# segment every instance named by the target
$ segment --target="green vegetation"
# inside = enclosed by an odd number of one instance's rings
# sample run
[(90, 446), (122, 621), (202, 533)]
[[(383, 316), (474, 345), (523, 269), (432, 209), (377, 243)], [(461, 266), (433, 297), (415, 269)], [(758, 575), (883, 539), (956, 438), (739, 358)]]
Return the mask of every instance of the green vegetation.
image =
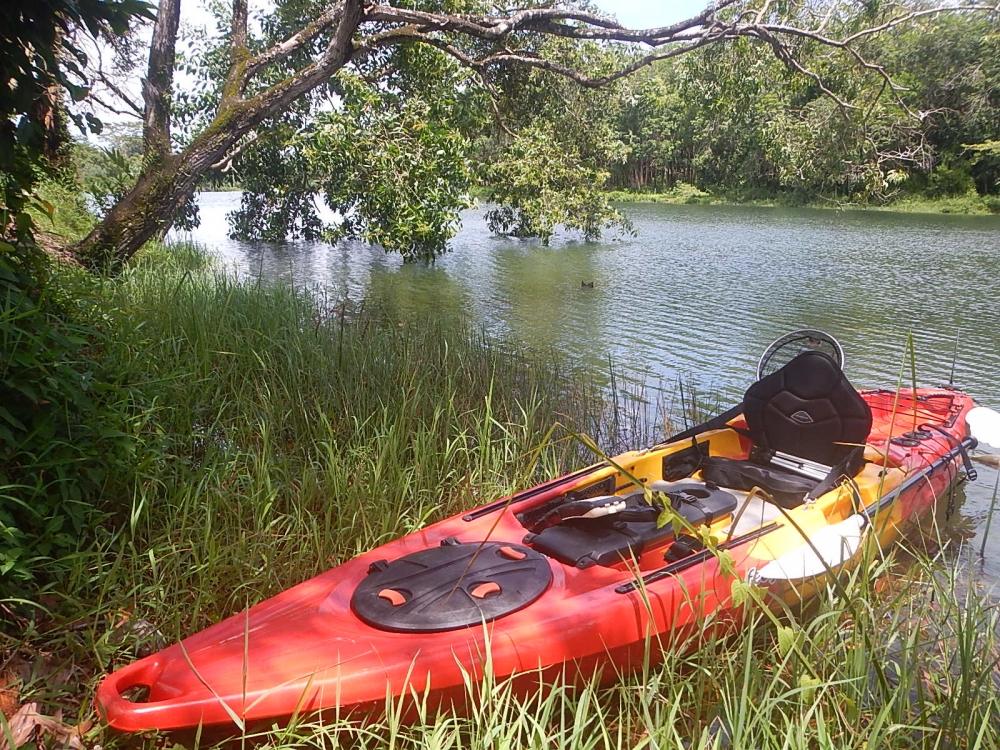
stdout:
[[(1000, 44), (994, 17), (972, 14), (927, 16), (898, 34), (872, 34), (862, 54), (880, 62), (899, 87), (894, 91), (878, 72), (845, 64), (827, 47), (807, 38), (795, 47), (793, 63), (747, 39), (703, 47), (592, 91), (547, 70), (511, 70), (490, 88), (456, 61), (427, 52), (409, 54), (394, 86), (382, 89), (367, 78), (342, 73), (334, 84), (344, 101), (335, 135), (326, 116), (300, 108), (239, 154), (231, 172), (247, 190), (233, 224), (237, 235), (249, 238), (324, 231), (312, 195), (320, 183), (332, 207), (355, 218), (338, 229), (413, 258), (415, 242), (428, 254), (440, 252), (457, 228), (458, 196), (474, 191), (494, 205), (488, 217), (491, 229), (500, 234), (548, 238), (559, 224), (594, 239), (602, 230), (629, 228), (610, 202), (624, 198), (663, 202), (890, 208), (894, 210), (984, 214), (1000, 210), (1000, 161), (996, 146), (1000, 115)], [(630, 49), (544, 40), (534, 52), (595, 76), (626, 65), (634, 53)], [(852, 34), (898, 9), (872, 6), (853, 14), (839, 5), (828, 21), (832, 36)], [(384, 133), (364, 107), (411, 118), (408, 133)], [(814, 9), (808, 4), (790, 4), (782, 21), (807, 27)], [(413, 219), (394, 223), (369, 196), (394, 195), (394, 214)], [(400, 190), (399, 174), (435, 189)], [(266, 207), (267, 231), (257, 226)], [(430, 136), (447, 147), (428, 147)]]
[[(128, 461), (120, 453), (120, 433), (104, 419), (116, 398), (114, 376), (86, 354), (88, 347), (102, 344), (90, 335), (85, 315), (73, 315), (80, 302), (72, 286), (51, 283), (49, 264), (36, 241), (36, 219), (55, 216), (56, 204), (42, 196), (38, 188), (39, 177), (58, 173), (67, 160), (68, 118), (80, 127), (99, 128), (96, 118), (68, 117), (62, 92), (77, 102), (87, 96), (87, 78), (81, 66), (86, 57), (70, 28), (86, 27), (93, 38), (106, 40), (126, 33), (137, 17), (150, 15), (149, 6), (140, 0), (97, 1), (83, 4), (53, 0), (41, 14), (25, 10), (19, 1), (5, 5), (2, 12), (4, 54), (0, 60), (0, 75), (6, 83), (0, 97), (0, 379), (0, 581), (0, 592), (31, 577), (39, 562), (66, 552), (93, 519), (92, 495), (108, 476)], [(79, 204), (75, 194), (68, 203)]]
[[(736, 32), (737, 44), (707, 47), (600, 90), (583, 89), (547, 70), (506, 64), (478, 69), (412, 38), (338, 64), (278, 109), (258, 109), (260, 129), (231, 124), (265, 98), (236, 101), (241, 84), (250, 97), (300, 77), (337, 29), (318, 23), (305, 45), (235, 85), (245, 60), (317, 18), (314, 3), (280, 2), (233, 54), (233, 20), (179, 64), (211, 84), (176, 97), (174, 137), (193, 145), (174, 155), (166, 104), (174, 62), (170, 24), (157, 23), (162, 68), (150, 76), (152, 127), (140, 150), (136, 133), (121, 131), (108, 151), (80, 145), (67, 154), (66, 118), (97, 131), (101, 124), (69, 103), (86, 100), (91, 69), (76, 40), (84, 31), (128, 52), (135, 23), (150, 7), (134, 0), (48, 3), (36, 17), (19, 1), (4, 6), (4, 80), (17, 83), (0, 94), (0, 703), (0, 733), (10, 742), (10, 715), (28, 701), (81, 726), (92, 720), (92, 690), (101, 674), (375, 545), (589, 459), (572, 436), (581, 431), (609, 450), (646, 443), (649, 429), (627, 412), (635, 404), (554, 358), (540, 358), (451, 322), (411, 320), (387, 298), (352, 305), (324, 300), (284, 284), (237, 279), (215, 268), (199, 248), (154, 243), (110, 280), (50, 257), (66, 240), (83, 238), (103, 214), (91, 248), (124, 262), (148, 237), (185, 217), (194, 176), (247, 187), (235, 228), (246, 236), (359, 236), (411, 257), (430, 257), (445, 247), (465, 196), (478, 188), (499, 205), (489, 219), (499, 232), (546, 237), (561, 223), (591, 236), (622, 221), (609, 202), (608, 185), (661, 191), (678, 203), (729, 200), (817, 201), (997, 206), (996, 31), (982, 15), (935, 16), (899, 35), (865, 42), (909, 84), (899, 102), (883, 97), (881, 78), (835, 62), (829, 47), (803, 40), (771, 60)], [(257, 738), (265, 746), (319, 745), (415, 747), (711, 747), (730, 734), (736, 747), (996, 747), (998, 610), (939, 559), (918, 552), (915, 566), (876, 563), (847, 582), (847, 598), (825, 598), (807, 617), (775, 620), (748, 602), (746, 627), (726, 641), (705, 630), (703, 649), (679, 649), (664, 664), (605, 687), (552, 685), (524, 698), (486, 676), (469, 718), (443, 713), (402, 728), (394, 712), (368, 727), (347, 721), (304, 723)], [(499, 41), (529, 60), (557, 60), (583, 75), (602, 76), (630, 62), (635, 51), (552, 34), (531, 27)], [(831, 32), (846, 36), (894, 11), (866, 3), (862, 11), (832, 14)], [(462, 54), (487, 56), (498, 51), (486, 32), (460, 39), (442, 34)], [(318, 193), (349, 219), (339, 227), (322, 227), (312, 201)], [(768, 20), (809, 23), (812, 4), (790, 3)], [(343, 37), (363, 47), (375, 33), (356, 19)], [(129, 744), (97, 727), (82, 730), (88, 743)], [(812, 65), (823, 77), (792, 76), (777, 60)], [(444, 2), (443, 12), (487, 12), (493, 5)], [(378, 28), (399, 32), (407, 20), (397, 14)], [(905, 108), (934, 113), (916, 124)], [(835, 82), (841, 107), (819, 83)], [(53, 737), (28, 737), (24, 742), (51, 746)], [(131, 197), (120, 221), (107, 218)]]
[[(6, 594), (1, 661), (18, 702), (39, 701), (44, 714), (62, 710), (70, 723), (92, 719), (91, 690), (105, 670), (194, 631), (372, 546), (586, 460), (568, 432), (582, 428), (606, 447), (642, 441), (633, 434), (603, 434), (599, 428), (628, 422), (612, 418), (596, 384), (553, 361), (538, 360), (462, 329), (416, 321), (405, 324), (389, 302), (370, 299), (363, 307), (331, 305), (281, 283), (239, 282), (215, 269), (196, 247), (151, 247), (120, 278), (105, 282), (73, 268), (55, 268), (49, 279), (50, 297), (72, 299), (55, 331), (71, 330), (74, 348), (47, 346), (40, 356), (51, 365), (70, 358), (50, 387), (74, 393), (86, 382), (93, 401), (65, 409), (87, 452), (60, 460), (61, 480), (81, 494), (59, 503), (54, 485), (6, 484), (2, 494), (35, 511), (13, 528), (26, 539), (51, 540), (47, 553), (20, 557), (0, 578)], [(470, 717), (428, 714), (412, 728), (392, 717), (366, 727), (350, 721), (304, 722), (257, 737), (267, 748), (346, 742), (365, 747), (563, 746), (568, 747), (713, 747), (713, 733), (731, 732), (735, 747), (926, 747), (987, 748), (996, 744), (998, 615), (995, 605), (958, 582), (949, 564), (918, 556), (914, 567), (878, 563), (846, 584), (849, 599), (826, 599), (806, 617), (774, 621), (754, 609), (739, 636), (721, 640), (706, 630), (704, 647), (605, 688), (552, 685), (524, 698), (487, 676)], [(22, 454), (23, 476), (44, 475), (49, 456)], [(79, 531), (57, 539), (51, 529), (70, 528), (84, 504), (89, 515)], [(115, 745), (119, 742), (96, 727), (86, 740)]]
[(768, 207), (773, 206), (800, 207), (841, 210), (870, 210), (912, 213), (983, 215), (1000, 213), (1000, 196), (981, 196), (973, 191), (964, 195), (949, 197), (926, 197), (911, 195), (904, 195), (880, 204), (830, 200), (804, 202), (793, 196), (781, 196), (767, 199), (761, 198), (739, 199), (702, 191), (686, 183), (679, 183), (672, 189), (665, 192), (622, 190), (607, 190), (605, 195), (612, 203), (659, 203), (671, 205), (723, 205), (732, 204)]

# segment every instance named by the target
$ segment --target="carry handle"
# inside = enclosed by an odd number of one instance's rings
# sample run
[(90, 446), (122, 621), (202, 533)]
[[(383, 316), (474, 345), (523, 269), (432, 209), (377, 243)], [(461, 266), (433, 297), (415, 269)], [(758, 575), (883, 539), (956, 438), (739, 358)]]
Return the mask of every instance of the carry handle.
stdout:
[(124, 695), (128, 690), (140, 687), (151, 688), (156, 681), (162, 668), (161, 664), (154, 656), (130, 664), (108, 675), (99, 685), (95, 697), (96, 706), (99, 714), (105, 722), (115, 729), (126, 731), (137, 731), (148, 728), (148, 715), (171, 703), (170, 699), (158, 701), (131, 701)]

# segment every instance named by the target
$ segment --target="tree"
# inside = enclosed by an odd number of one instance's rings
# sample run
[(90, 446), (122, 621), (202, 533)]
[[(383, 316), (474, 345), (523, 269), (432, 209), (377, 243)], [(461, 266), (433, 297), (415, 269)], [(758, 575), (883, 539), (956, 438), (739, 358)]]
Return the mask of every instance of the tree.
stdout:
[[(88, 94), (87, 59), (78, 38), (82, 34), (105, 38), (126, 34), (136, 18), (153, 16), (145, 0), (91, 0), (84, 2), (69, 0), (8, 0), (0, 8), (0, 78), (5, 83), (0, 94), (0, 229), (4, 242), (3, 252), (6, 257), (29, 255), (32, 244), (32, 222), (25, 209), (34, 200), (33, 189), (38, 170), (61, 149), (66, 140), (66, 111), (63, 105), (64, 91), (74, 102), (82, 99)], [(100, 128), (100, 123), (92, 116), (75, 116), (79, 127)]]
[[(571, 2), (533, 2), (515, 7), (483, 0), (442, 0), (394, 5), (358, 0), (283, 0), (261, 25), (263, 33), (250, 33), (247, 0), (232, 0), (225, 73), (220, 79), (218, 102), (210, 122), (179, 150), (173, 150), (170, 108), (181, 0), (162, 0), (154, 27), (144, 87), (144, 168), (135, 185), (78, 246), (79, 254), (95, 267), (120, 266), (149, 239), (169, 227), (173, 216), (190, 198), (201, 176), (251, 137), (259, 126), (325, 85), (343, 68), (377, 70), (379, 79), (390, 80), (398, 51), (426, 46), (480, 75), (520, 66), (553, 72), (590, 88), (605, 85), (658, 61), (714, 44), (744, 38), (762, 44), (795, 72), (812, 80), (846, 112), (853, 107), (826, 84), (822, 76), (799, 60), (798, 51), (806, 42), (827, 48), (884, 82), (887, 94), (897, 96), (901, 91), (881, 65), (867, 58), (866, 45), (873, 37), (929, 15), (966, 10), (993, 11), (993, 7), (975, 4), (928, 7), (872, 2), (815, 4), (806, 0), (777, 3), (766, 0), (721, 0), (687, 21), (655, 29), (631, 30), (583, 5)], [(583, 71), (560, 58), (544, 55), (544, 41), (552, 39), (626, 46), (630, 53), (626, 64), (604, 71)], [(863, 18), (870, 24), (836, 37), (837, 21), (843, 15)]]

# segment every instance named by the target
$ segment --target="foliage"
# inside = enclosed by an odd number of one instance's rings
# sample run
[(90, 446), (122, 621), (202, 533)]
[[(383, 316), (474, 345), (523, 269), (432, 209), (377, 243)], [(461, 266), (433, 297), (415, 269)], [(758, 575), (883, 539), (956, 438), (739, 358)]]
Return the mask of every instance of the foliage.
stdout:
[(81, 187), (93, 200), (97, 216), (102, 217), (125, 196), (138, 177), (141, 166), (141, 158), (129, 157), (125, 153), (114, 148), (94, 149), (90, 152), (92, 167), (92, 177), (81, 182)]
[[(374, 243), (406, 257), (429, 259), (444, 251), (459, 225), (459, 216), (475, 180), (489, 186), (486, 199), (501, 204), (490, 212), (493, 226), (502, 233), (549, 238), (557, 225), (581, 232), (589, 241), (606, 228), (626, 228), (626, 222), (600, 191), (608, 175), (599, 165), (621, 156), (621, 147), (607, 119), (594, 116), (607, 100), (607, 93), (587, 92), (555, 74), (506, 68), (483, 81), (435, 50), (402, 47), (387, 60), (379, 59), (371, 76), (341, 73), (332, 84), (339, 101), (333, 112), (309, 113), (316, 101), (292, 108), (241, 153), (235, 167), (244, 191), (240, 210), (230, 216), (235, 237), (276, 240), (299, 237), (355, 238)], [(547, 42), (546, 54), (578, 55), (578, 62), (595, 70), (617, 59), (597, 47)], [(324, 227), (316, 198), (339, 217), (336, 225)], [(371, 80), (376, 75), (388, 76), (385, 86), (374, 86)], [(491, 187), (508, 176), (519, 184)]]
[(580, 231), (587, 240), (597, 239), (604, 227), (613, 226), (627, 232), (632, 230), (630, 224), (611, 204), (602, 188), (607, 178), (606, 173), (584, 163), (573, 143), (560, 143), (549, 128), (529, 127), (521, 131), (501, 153), (496, 161), (484, 165), (482, 179), (487, 188), (488, 199), (497, 205), (488, 211), (486, 217), (489, 228), (496, 233), (518, 237), (540, 237), (546, 244), (558, 226)]
[(975, 187), (968, 163), (961, 162), (954, 164), (940, 164), (927, 176), (927, 185), (924, 192), (930, 197), (934, 198), (941, 197), (953, 197), (975, 192)]
[(963, 144), (962, 148), (969, 159), (972, 173), (976, 175), (977, 189), (987, 194), (1000, 195), (1000, 138), (972, 144)]
[[(511, 67), (498, 71), (490, 82), (496, 89), (498, 117), (502, 125), (486, 131), (477, 145), (477, 177), (487, 201), (495, 205), (487, 211), (487, 223), (494, 233), (519, 237), (538, 237), (546, 244), (558, 227), (580, 232), (586, 240), (595, 240), (605, 228), (630, 233), (629, 222), (613, 207), (604, 191), (609, 177), (608, 167), (625, 159), (626, 147), (615, 127), (614, 113), (622, 90), (615, 83), (595, 92), (548, 71)], [(560, 60), (596, 76), (616, 68), (624, 59), (620, 52), (593, 44), (572, 44), (565, 40), (545, 39), (533, 42), (532, 54)]]
[[(89, 0), (82, 2), (67, 0), (11, 0), (0, 7), (0, 46), (5, 51), (0, 60), (0, 80), (6, 82), (0, 93), (0, 230), (17, 244), (30, 243), (30, 220), (21, 214), (32, 200), (32, 191), (51, 118), (47, 109), (38, 109), (41, 101), (50, 109), (60, 105), (53, 101), (64, 89), (73, 101), (81, 101), (88, 93), (86, 72), (87, 58), (76, 35), (77, 30), (83, 30), (94, 38), (126, 34), (136, 17), (151, 17), (150, 5), (143, 0)], [(88, 112), (85, 116), (73, 115), (78, 125), (99, 131), (101, 123)]]
[(679, 180), (670, 191), (670, 195), (675, 201), (687, 204), (695, 204), (702, 203), (710, 198), (710, 194), (702, 190), (691, 184)]
[(0, 366), (0, 595), (17, 591), (22, 582), (42, 572), (48, 578), (56, 573), (59, 558), (77, 549), (81, 541), (89, 538), (99, 518), (102, 495), (120, 478), (132, 472), (133, 444), (128, 433), (128, 394), (122, 390), (122, 373), (110, 370), (97, 353), (109, 344), (103, 323), (108, 311), (93, 319), (90, 282), (61, 270), (37, 289), (37, 276), (28, 281), (7, 263), (0, 262), (0, 348), (5, 354)]
[(924, 132), (936, 156), (935, 163), (967, 161), (978, 191), (982, 194), (997, 194), (1000, 189), (1000, 161), (978, 160), (974, 153), (965, 152), (966, 144), (974, 144), (996, 139), (1000, 128), (1000, 34), (997, 30), (997, 18), (962, 14), (949, 14), (904, 32), (886, 43), (893, 67), (902, 72), (902, 80), (910, 89), (906, 97), (913, 109), (925, 113)]
[(71, 160), (72, 174), (68, 179), (88, 196), (98, 216), (102, 217), (125, 195), (135, 182), (141, 171), (143, 148), (141, 129), (137, 123), (115, 123), (104, 128), (102, 134), (103, 146), (98, 146), (86, 141), (77, 141), (72, 144)]
[(445, 250), (447, 242), (458, 230), (458, 210), (467, 206), (469, 180), (465, 156), (466, 143), (459, 132), (430, 118), (430, 106), (422, 100), (410, 99), (396, 108), (386, 108), (373, 91), (352, 99), (344, 112), (321, 117), (306, 146), (306, 154), (319, 171), (322, 194), (328, 206), (343, 218), (328, 233), (329, 239), (356, 238), (399, 253), (405, 258), (431, 258)]
[(257, 239), (276, 242), (288, 239), (315, 239), (321, 236), (323, 229), (314, 194), (317, 188), (312, 166), (308, 162), (291, 125), (286, 122), (274, 122), (266, 135), (256, 140), (239, 158), (239, 172), (242, 191), (240, 208), (228, 216), (233, 237), (243, 239)]
[[(36, 185), (39, 176), (54, 169), (44, 158), (61, 117), (63, 90), (76, 102), (87, 96), (86, 57), (80, 45), (82, 33), (95, 38), (126, 33), (137, 16), (150, 17), (150, 5), (140, 0), (108, 0), (24, 2), (13, 0), (0, 7), (0, 78), (6, 83), (0, 92), (0, 353), (0, 542), (0, 594), (6, 594), (42, 569), (51, 574), (50, 561), (76, 548), (85, 529), (91, 525), (106, 477), (121, 469), (121, 421), (111, 404), (114, 380), (85, 353), (99, 338), (96, 327), (67, 320), (68, 306), (78, 304), (75, 294), (53, 282), (48, 261), (36, 244), (33, 213), (52, 219), (58, 207), (40, 197)], [(79, 126), (98, 130), (101, 124), (90, 115), (73, 115)]]
[[(900, 32), (871, 39), (866, 49), (870, 56), (885, 60), (888, 72), (906, 88), (898, 93), (909, 112), (884, 93), (885, 82), (876, 74), (835, 64), (828, 51), (804, 42), (798, 50), (803, 63), (823, 78), (844, 102), (843, 107), (808, 77), (788, 69), (746, 40), (708, 48), (660, 64), (626, 82), (617, 122), (629, 149), (626, 160), (612, 167), (612, 186), (666, 191), (679, 179), (716, 194), (739, 199), (788, 198), (802, 203), (824, 198), (882, 203), (906, 194), (960, 195), (970, 186), (958, 176), (968, 172), (980, 194), (996, 193), (999, 162), (965, 146), (990, 141), (1000, 128), (998, 53), (995, 22), (975, 14), (942, 14)], [(868, 18), (834, 17), (830, 23), (847, 31)]]

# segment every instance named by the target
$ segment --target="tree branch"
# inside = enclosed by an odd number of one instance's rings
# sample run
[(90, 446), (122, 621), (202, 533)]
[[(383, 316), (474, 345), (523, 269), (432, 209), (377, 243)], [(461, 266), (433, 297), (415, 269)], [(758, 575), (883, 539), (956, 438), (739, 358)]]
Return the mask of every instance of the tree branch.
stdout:
[[(89, 95), (91, 99), (107, 111), (120, 116), (133, 118), (142, 119), (142, 110), (126, 109), (122, 109), (110, 102), (104, 99), (92, 90)], [(132, 103), (124, 99), (130, 108)]]
[[(858, 41), (924, 17), (953, 12), (998, 12), (1000, 5), (971, 4), (945, 5), (901, 14), (877, 26), (861, 30), (842, 39), (827, 36), (822, 32), (830, 24), (832, 9), (819, 19), (814, 29), (765, 21), (774, 2), (766, 0), (756, 9), (749, 8), (731, 18), (719, 19), (719, 11), (736, 4), (736, 0), (722, 0), (693, 17), (669, 26), (645, 29), (628, 29), (617, 22), (594, 12), (556, 7), (523, 9), (504, 17), (436, 13), (384, 5), (371, 5), (365, 12), (365, 21), (388, 24), (389, 28), (360, 41), (357, 49), (386, 46), (396, 43), (421, 43), (435, 47), (467, 66), (480, 70), (492, 65), (510, 63), (551, 71), (589, 87), (598, 87), (631, 74), (657, 61), (682, 54), (710, 43), (742, 37), (763, 41), (783, 63), (796, 72), (809, 78), (844, 111), (857, 108), (831, 89), (822, 77), (799, 60), (787, 40), (792, 37), (810, 40), (845, 53), (861, 68), (878, 76), (901, 109), (916, 120), (922, 120), (927, 114), (912, 111), (901, 96), (907, 89), (896, 82), (884, 67), (867, 59), (853, 44)], [(615, 71), (601, 76), (590, 76), (572, 67), (531, 52), (512, 50), (505, 41), (517, 32), (529, 32), (570, 39), (640, 44), (659, 50), (639, 57)], [(456, 36), (495, 42), (501, 47), (488, 53), (475, 55), (462, 49), (456, 41)]]
[(240, 110), (246, 123), (244, 132), (275, 112), (279, 111), (296, 99), (327, 80), (350, 60), (355, 51), (352, 40), (363, 18), (362, 0), (344, 0), (339, 9), (336, 30), (329, 46), (316, 60), (293, 75), (240, 103)]
[(249, 55), (248, 46), (248, 0), (232, 0), (232, 10), (230, 56), (230, 66), (222, 92), (223, 102), (235, 99), (241, 95), (246, 83), (245, 66)]
[[(142, 107), (135, 101), (105, 73), (102, 68), (95, 72), (97, 79), (113, 93), (128, 109), (127, 113), (111, 107), (105, 102), (100, 102), (102, 106), (110, 110), (119, 114), (125, 114), (142, 119), (144, 118), (144, 112)], [(93, 91), (90, 95), (94, 96)]]
[(777, 58), (790, 69), (811, 79), (823, 93), (837, 104), (842, 114), (847, 118), (849, 110), (858, 109), (827, 87), (821, 76), (800, 62), (782, 42), (763, 25), (756, 29), (755, 35), (768, 44)]
[(656, 47), (679, 40), (683, 34), (714, 22), (717, 11), (734, 4), (738, 0), (722, 0), (695, 16), (672, 25), (645, 29), (630, 29), (613, 20), (592, 12), (562, 8), (534, 8), (519, 11), (507, 17), (500, 17), (441, 14), (382, 5), (375, 5), (366, 10), (365, 21), (403, 24), (413, 26), (423, 32), (437, 31), (458, 33), (480, 39), (500, 41), (518, 31), (532, 31), (574, 39), (641, 43)]
[(248, 5), (247, 0), (233, 0), (232, 23), (232, 39), (231, 46), (234, 51), (244, 50), (247, 46), (248, 30)]
[(228, 152), (225, 156), (211, 165), (212, 169), (217, 169), (227, 174), (232, 168), (234, 160), (245, 150), (259, 139), (260, 135), (258, 131), (252, 131), (233, 147)]
[(477, 57), (471, 55), (443, 38), (422, 32), (414, 24), (406, 27), (399, 27), (361, 40), (356, 47), (357, 52), (404, 43), (419, 43), (433, 47), (452, 57), (464, 66), (481, 73), (491, 66), (506, 64), (517, 64), (553, 72), (588, 88), (598, 88), (629, 75), (655, 62), (684, 54), (692, 50), (719, 40), (721, 36), (713, 34), (690, 39), (687, 43), (679, 43), (667, 50), (647, 54), (637, 58), (629, 64), (603, 76), (590, 76), (574, 68), (530, 52), (518, 52), (507, 49)]
[(917, 11), (912, 11), (896, 17), (880, 25), (864, 29), (849, 36), (842, 40), (843, 45), (849, 45), (861, 39), (887, 31), (902, 24), (909, 23), (920, 18), (948, 13), (968, 11), (975, 12), (987, 12), (1000, 13), (1000, 2), (992, 6), (984, 4), (974, 4), (939, 6)]
[(310, 43), (319, 35), (336, 24), (343, 14), (344, 8), (344, 3), (336, 3), (299, 31), (271, 47), (257, 56), (250, 59), (244, 72), (244, 85), (258, 72), (265, 67), (290, 56)]

